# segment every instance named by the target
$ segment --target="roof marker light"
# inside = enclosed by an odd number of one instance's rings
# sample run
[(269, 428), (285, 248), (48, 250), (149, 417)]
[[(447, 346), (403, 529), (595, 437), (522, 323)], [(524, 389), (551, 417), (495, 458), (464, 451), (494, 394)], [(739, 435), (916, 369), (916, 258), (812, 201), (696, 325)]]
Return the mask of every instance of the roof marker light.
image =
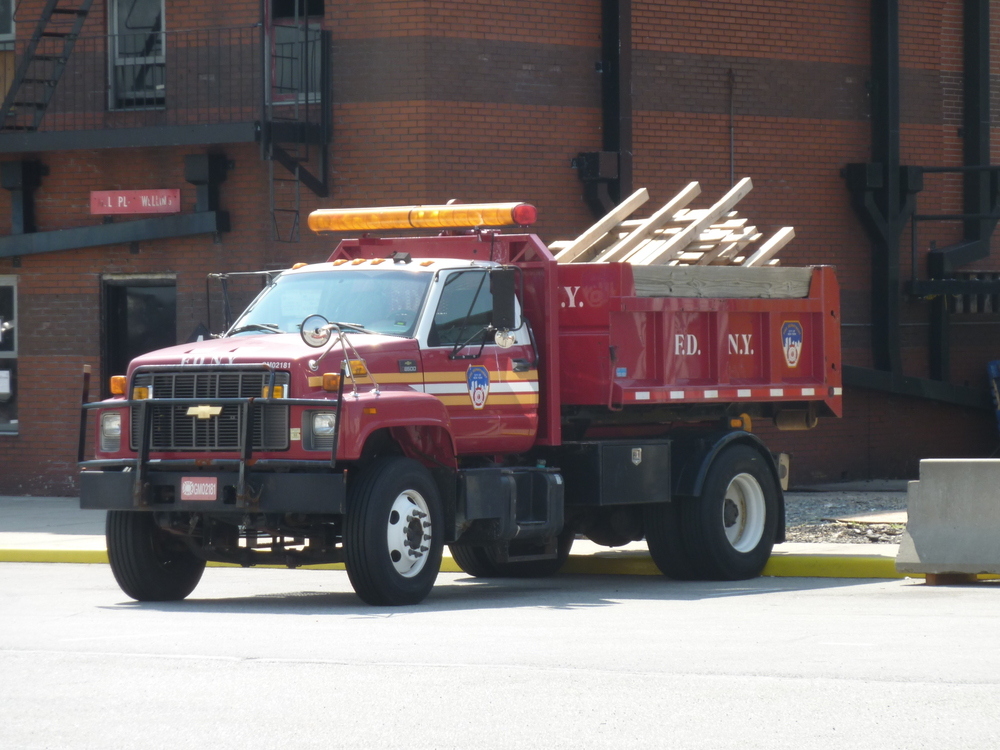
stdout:
[(321, 209), (312, 212), (308, 219), (308, 226), (315, 232), (337, 232), (405, 229), (431, 229), (520, 226), (532, 225), (537, 219), (537, 209), (532, 205), (524, 203), (483, 203), (479, 204), (466, 204), (369, 208)]

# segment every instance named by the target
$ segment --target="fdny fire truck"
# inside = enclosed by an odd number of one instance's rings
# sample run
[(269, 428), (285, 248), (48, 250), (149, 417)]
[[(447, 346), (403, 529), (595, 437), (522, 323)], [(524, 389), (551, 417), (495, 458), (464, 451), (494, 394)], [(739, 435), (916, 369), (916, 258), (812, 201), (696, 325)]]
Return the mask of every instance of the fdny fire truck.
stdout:
[[(610, 547), (645, 539), (657, 567), (672, 579), (742, 579), (758, 575), (784, 533), (783, 466), (752, 431), (753, 422), (767, 419), (784, 429), (809, 429), (821, 415), (841, 415), (838, 287), (831, 267), (741, 269), (747, 284), (717, 283), (719, 267), (647, 268), (620, 262), (561, 264), (535, 234), (499, 232), (499, 228), (531, 225), (536, 212), (528, 203), (316, 211), (308, 221), (314, 231), (360, 234), (339, 243), (326, 262), (295, 267), (279, 274), (221, 337), (144, 354), (112, 380), (112, 399), (82, 405), (80, 506), (107, 510), (107, 543), (112, 572), (125, 593), (138, 600), (177, 600), (193, 592), (207, 562), (301, 566), (342, 562), (358, 596), (372, 605), (416, 604), (430, 594), (447, 544), (458, 566), (472, 576), (543, 576), (557, 572), (579, 536)], [(445, 230), (434, 236), (376, 236), (372, 234), (409, 227)], [(83, 460), (88, 433), (94, 440), (94, 458)]]

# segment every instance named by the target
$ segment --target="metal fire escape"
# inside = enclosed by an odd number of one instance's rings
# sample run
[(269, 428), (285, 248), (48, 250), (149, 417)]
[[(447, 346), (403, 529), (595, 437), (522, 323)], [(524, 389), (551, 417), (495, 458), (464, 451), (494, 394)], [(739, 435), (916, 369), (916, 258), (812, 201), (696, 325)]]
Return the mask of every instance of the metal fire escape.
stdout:
[(10, 88), (0, 108), (0, 130), (34, 131), (38, 129), (89, 13), (92, 0), (82, 0), (71, 7), (60, 7), (59, 0), (48, 0), (43, 9), (37, 25), (18, 66)]
[(328, 196), (328, 145), (330, 129), (329, 98), (329, 33), (310, 25), (307, 18), (297, 16), (272, 25), (265, 46), (267, 65), (265, 73), (266, 86), (265, 105), (266, 113), (262, 129), (262, 156), (268, 161), (272, 226), (272, 238), (282, 242), (298, 242), (300, 232), (301, 188), (305, 187), (319, 197)]

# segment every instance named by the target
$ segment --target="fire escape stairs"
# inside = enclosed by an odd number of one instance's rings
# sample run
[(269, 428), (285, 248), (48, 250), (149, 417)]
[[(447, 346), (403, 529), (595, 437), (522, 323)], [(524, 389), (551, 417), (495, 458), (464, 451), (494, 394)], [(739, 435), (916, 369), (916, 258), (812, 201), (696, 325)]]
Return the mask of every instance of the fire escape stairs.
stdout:
[(0, 109), (0, 131), (37, 131), (89, 13), (93, 0), (82, 0), (72, 7), (60, 7), (59, 0), (47, 0), (37, 25), (25, 49), (11, 85)]
[[(300, 236), (302, 195), (303, 186), (320, 198), (329, 195), (328, 174), (329, 107), (328, 52), (328, 33), (312, 29), (303, 21), (295, 20), (295, 42), (272, 45), (270, 70), (274, 71), (267, 100), (267, 116), (263, 131), (263, 156), (269, 164), (270, 200), (273, 239), (282, 242), (297, 242)], [(312, 45), (318, 45), (319, 71), (311, 69), (310, 61), (317, 57)], [(275, 73), (280, 70), (296, 71), (292, 76), (280, 76)]]

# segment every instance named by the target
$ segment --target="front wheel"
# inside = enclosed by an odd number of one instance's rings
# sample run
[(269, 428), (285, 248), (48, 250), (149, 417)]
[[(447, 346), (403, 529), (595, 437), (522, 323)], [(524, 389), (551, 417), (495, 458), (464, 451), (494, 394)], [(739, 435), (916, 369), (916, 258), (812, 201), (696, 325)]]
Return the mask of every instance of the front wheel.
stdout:
[(412, 459), (395, 456), (378, 459), (364, 469), (351, 488), (344, 527), (344, 546), (345, 566), (354, 590), (364, 602), (374, 605), (403, 605), (419, 603), (428, 595), (439, 572), (443, 548), (444, 522), (438, 489), (427, 469)]
[(683, 547), (697, 577), (716, 580), (741, 580), (758, 576), (767, 562), (777, 535), (780, 495), (774, 476), (763, 455), (748, 445), (731, 445), (721, 451), (712, 464), (701, 497), (695, 501), (680, 504), (680, 516)]
[(206, 563), (191, 552), (179, 539), (160, 528), (156, 523), (151, 512), (109, 510), (106, 519), (106, 538), (109, 561), (112, 572), (122, 591), (130, 597), (139, 601), (171, 601), (183, 599), (193, 591), (202, 576)]

